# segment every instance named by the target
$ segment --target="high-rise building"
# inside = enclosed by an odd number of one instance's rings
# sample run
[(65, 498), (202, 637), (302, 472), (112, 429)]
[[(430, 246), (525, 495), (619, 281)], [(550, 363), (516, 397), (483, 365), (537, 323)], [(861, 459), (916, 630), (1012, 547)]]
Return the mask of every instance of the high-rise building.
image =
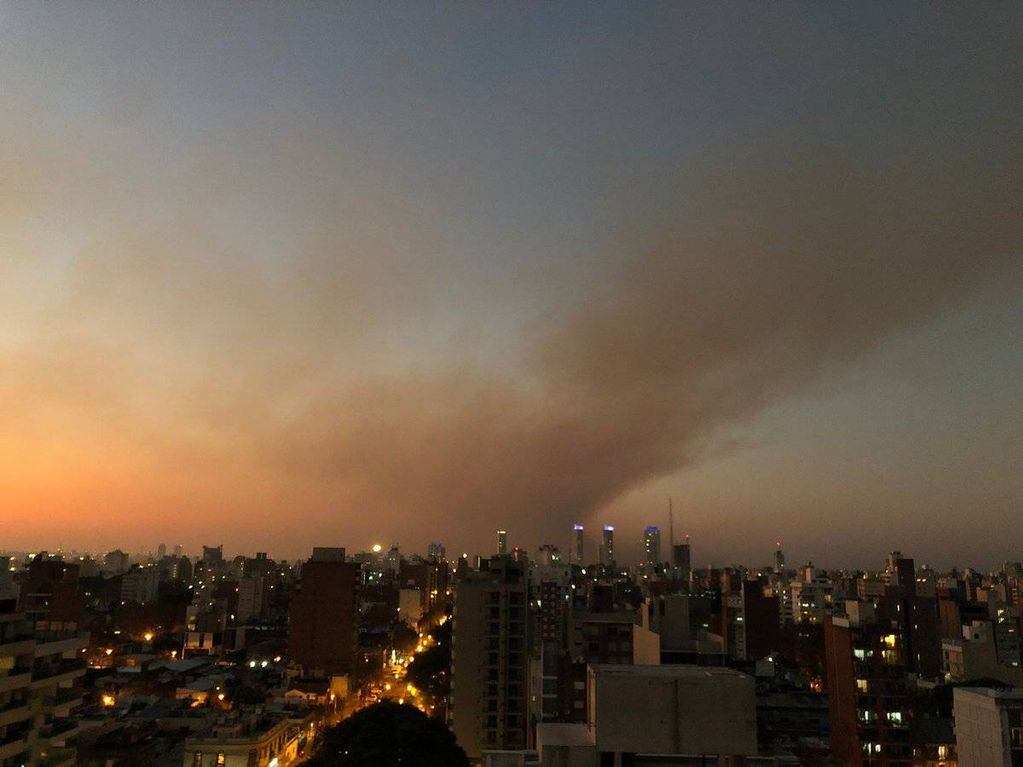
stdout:
[(886, 573), (889, 585), (901, 587), (907, 596), (911, 597), (916, 595), (916, 581), (914, 561), (912, 558), (906, 558), (898, 551), (894, 551), (889, 554), (887, 561)]
[(910, 736), (910, 689), (905, 642), (897, 616), (888, 615), (883, 603), (878, 611), (871, 602), (846, 602), (844, 616), (828, 616), (824, 624), (827, 682), (830, 712), (832, 747), (835, 755), (845, 764), (855, 767), (894, 767), (909, 764), (913, 754)]
[(574, 542), (573, 540), (573, 560), (574, 564), (582, 565), (585, 564), (584, 559), (584, 526), (577, 523), (573, 525)]
[(781, 545), (781, 541), (776, 544), (777, 547), (774, 556), (774, 570), (775, 574), (782, 574), (785, 570), (785, 557)]
[(444, 561), (445, 557), (445, 548), (443, 544), (438, 542), (432, 542), (428, 544), (427, 551), (427, 558), (436, 562)]
[(506, 556), (508, 553), (508, 539), (506, 530), (497, 530), (497, 542), (498, 546), (497, 550), (498, 556)]
[(33, 636), (32, 626), (24, 614), (17, 611), (15, 599), (0, 594), (0, 669), (4, 669), (0, 681), (0, 765), (54, 765), (70, 767), (76, 763), (74, 749), (67, 748), (66, 738), (75, 736), (74, 709), (82, 703), (80, 680), (86, 672), (86, 662), (77, 656), (88, 642), (74, 631), (49, 634), (45, 638)]
[(237, 585), (238, 592), (236, 614), (237, 622), (242, 623), (254, 619), (259, 619), (263, 617), (266, 610), (268, 598), (268, 580), (266, 576), (260, 575), (251, 575), (240, 578)]
[(456, 585), (453, 615), (451, 686), (448, 711), (449, 723), (460, 744), (471, 757), (478, 758), (484, 750), (525, 748), (528, 720), (528, 683), (527, 610), (528, 582), (524, 565), (507, 557), (482, 559), (480, 572), (470, 573)]
[(679, 580), (688, 581), (691, 573), (691, 554), (690, 545), (687, 537), (684, 543), (674, 545), (672, 553), (672, 569), (674, 577)]
[(651, 567), (661, 564), (661, 538), (660, 529), (655, 526), (649, 526), (644, 529), (643, 537), (644, 557), (644, 564)]
[(604, 525), (603, 530), (602, 541), (600, 553), (600, 564), (610, 567), (613, 567), (615, 563), (614, 534), (614, 527), (611, 525)]
[(361, 571), (357, 564), (340, 561), (316, 561), (311, 559), (302, 566), (299, 585), (292, 597), (289, 633), (289, 652), (292, 660), (304, 668), (307, 674), (319, 673), (330, 675), (350, 673), (354, 668), (357, 640), (358, 591)]

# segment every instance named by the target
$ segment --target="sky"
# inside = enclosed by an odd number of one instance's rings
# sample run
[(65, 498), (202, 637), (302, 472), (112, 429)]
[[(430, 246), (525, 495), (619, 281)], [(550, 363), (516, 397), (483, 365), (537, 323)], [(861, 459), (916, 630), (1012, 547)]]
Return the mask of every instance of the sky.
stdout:
[(594, 556), (599, 526), (614, 523), (623, 556), (637, 555), (644, 525), (667, 527), (668, 497), (697, 564), (766, 563), (780, 540), (792, 562), (877, 568), (892, 548), (934, 565), (989, 567), (1022, 554), (1023, 473), (1023, 6), (1015, 4), (556, 3), (0, 3), (0, 548), (154, 549), (159, 541), (300, 558), (315, 544), (362, 550), (377, 542), (416, 552), (437, 539), (452, 551), (491, 553), (500, 527), (516, 546), (568, 545), (573, 522), (586, 524)]

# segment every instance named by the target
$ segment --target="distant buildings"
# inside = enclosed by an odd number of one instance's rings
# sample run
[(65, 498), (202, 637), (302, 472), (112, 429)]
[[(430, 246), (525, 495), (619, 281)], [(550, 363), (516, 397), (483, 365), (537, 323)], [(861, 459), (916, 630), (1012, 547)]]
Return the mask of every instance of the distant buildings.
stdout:
[(584, 526), (577, 523), (573, 525), (573, 554), (572, 563), (579, 565), (585, 564), (584, 555), (585, 555), (584, 538)]
[(136, 565), (128, 572), (123, 575), (121, 582), (121, 600), (126, 603), (145, 605), (155, 602), (157, 596), (160, 578), (160, 572), (156, 567)]
[(444, 545), (438, 542), (432, 542), (428, 544), (427, 551), (427, 559), (437, 562), (445, 561), (445, 549)]

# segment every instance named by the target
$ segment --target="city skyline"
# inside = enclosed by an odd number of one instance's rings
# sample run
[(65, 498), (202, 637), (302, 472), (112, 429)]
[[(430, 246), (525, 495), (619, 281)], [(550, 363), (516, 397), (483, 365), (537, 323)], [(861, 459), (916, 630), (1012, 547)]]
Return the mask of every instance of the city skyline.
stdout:
[(637, 561), (645, 525), (668, 532), (667, 497), (674, 498), (675, 540), (692, 534), (694, 564), (769, 561), (779, 538), (789, 559), (834, 567), (877, 562), (894, 547), (923, 562), (994, 567), (1021, 550), (1023, 334), (1023, 140), (1020, 6), (856, 7), (570, 5), (532, 9), (258, 5), (48, 4), (3, 6), (0, 66), (9, 75), (0, 138), (0, 290), (0, 513), (3, 547), (104, 549), (221, 542), (298, 559), (316, 544), (368, 548), (375, 543), (489, 554), (500, 528), (511, 545), (574, 547), (572, 523), (585, 525), (587, 557), (596, 560), (603, 525), (615, 525), (615, 550)]

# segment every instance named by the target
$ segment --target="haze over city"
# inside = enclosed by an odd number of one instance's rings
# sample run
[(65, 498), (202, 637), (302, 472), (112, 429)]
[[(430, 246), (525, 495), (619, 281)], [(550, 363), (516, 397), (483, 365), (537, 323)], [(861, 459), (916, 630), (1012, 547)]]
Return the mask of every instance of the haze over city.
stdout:
[(315, 545), (399, 544), (411, 551), (441, 539), (451, 551), (490, 552), (496, 528), (507, 528), (516, 545), (567, 544), (572, 523), (616, 525), (620, 550), (638, 552), (644, 524), (666, 525), (667, 497), (673, 498), (677, 534), (690, 533), (698, 562), (767, 561), (778, 538), (794, 560), (839, 566), (880, 560), (892, 548), (910, 549), (918, 562), (988, 566), (1016, 556), (1021, 544), (1023, 334), (1023, 14), (1018, 4), (964, 5), (667, 5), (445, 6), (52, 3), (0, 5), (0, 307), (0, 516), (4, 548), (145, 549), (163, 541), (302, 557)]

